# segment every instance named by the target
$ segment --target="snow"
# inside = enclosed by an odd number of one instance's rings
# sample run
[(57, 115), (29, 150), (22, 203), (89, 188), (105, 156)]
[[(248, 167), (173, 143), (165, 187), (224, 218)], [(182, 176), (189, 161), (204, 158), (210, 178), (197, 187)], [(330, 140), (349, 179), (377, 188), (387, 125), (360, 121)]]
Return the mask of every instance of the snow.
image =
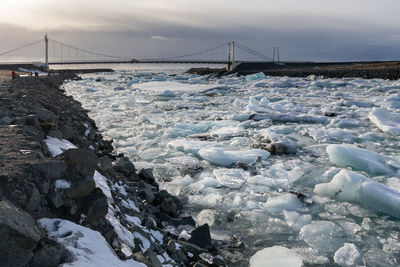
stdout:
[(389, 174), (394, 174), (394, 168), (393, 163), (391, 163), (389, 159), (372, 151), (360, 148), (353, 145), (341, 144), (343, 145), (328, 145), (326, 149), (329, 156), (330, 161), (338, 166), (343, 167), (351, 167), (355, 169), (355, 170), (364, 171), (372, 175)]
[(289, 249), (285, 247), (279, 246), (272, 246), (274, 247), (265, 248), (261, 250), (256, 252), (250, 259), (249, 267), (263, 267), (267, 266), (282, 267), (299, 267), (303, 264), (301, 256)]
[(44, 141), (53, 157), (55, 157), (61, 154), (65, 151), (69, 149), (73, 149), (78, 147), (76, 146), (70, 142), (68, 140), (55, 138), (56, 137), (47, 136), (45, 140)]
[(400, 192), (393, 190), (385, 185), (370, 179), (358, 173), (346, 170), (341, 170), (338, 174), (337, 173), (329, 183), (317, 184), (314, 189), (314, 192), (322, 196), (333, 197), (340, 201), (344, 201), (355, 202), (379, 212), (386, 213), (395, 217), (400, 218)]
[(335, 252), (334, 257), (334, 261), (341, 266), (354, 266), (359, 261), (360, 257), (361, 256), (359, 251), (355, 244), (351, 243), (345, 243), (343, 247), (340, 248)]
[(71, 183), (69, 181), (63, 180), (59, 179), (61, 180), (56, 180), (54, 183), (55, 191), (59, 191), (61, 189), (69, 189), (71, 187)]
[(98, 232), (66, 220), (43, 218), (38, 220), (38, 224), (44, 229), (49, 237), (64, 246), (72, 256), (72, 261), (63, 264), (63, 266), (77, 267), (81, 266), (94, 267), (98, 267), (105, 266), (103, 267), (113, 266), (117, 267), (121, 266), (144, 267), (145, 265), (131, 259), (124, 261), (120, 260), (109, 245), (103, 236)]
[(373, 108), (369, 115), (369, 119), (379, 128), (383, 131), (396, 136), (400, 135), (400, 113), (394, 113), (384, 109), (380, 108)]

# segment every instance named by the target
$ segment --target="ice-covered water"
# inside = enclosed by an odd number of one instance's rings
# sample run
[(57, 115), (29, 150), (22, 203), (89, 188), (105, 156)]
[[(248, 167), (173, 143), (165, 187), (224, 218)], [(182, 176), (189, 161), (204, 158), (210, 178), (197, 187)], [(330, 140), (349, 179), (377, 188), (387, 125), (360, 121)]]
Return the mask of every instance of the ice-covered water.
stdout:
[[(246, 77), (226, 77), (219, 79), (213, 77), (185, 74), (182, 68), (157, 70), (155, 66), (152, 70), (121, 70), (111, 73), (85, 75), (83, 80), (66, 83), (65, 90), (83, 104), (106, 137), (114, 139), (115, 148), (129, 156), (138, 168), (151, 168), (163, 188), (188, 200), (186, 206), (198, 224), (210, 223), (214, 239), (227, 239), (235, 235), (246, 242), (246, 258), (263, 249), (276, 246), (290, 249), (304, 264), (329, 265), (336, 263), (340, 265), (393, 266), (400, 263), (400, 207), (400, 122), (400, 81), (366, 80), (356, 78), (340, 79), (269, 77), (260, 74)], [(275, 155), (264, 150), (270, 140), (289, 154)], [(294, 194), (289, 191), (299, 192), (306, 195)]]

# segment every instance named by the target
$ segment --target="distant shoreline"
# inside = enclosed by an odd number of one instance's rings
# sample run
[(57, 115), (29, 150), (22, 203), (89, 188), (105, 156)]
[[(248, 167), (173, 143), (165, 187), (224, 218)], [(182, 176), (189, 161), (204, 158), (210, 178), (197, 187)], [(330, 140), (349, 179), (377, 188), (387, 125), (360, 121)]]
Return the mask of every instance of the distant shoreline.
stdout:
[(312, 75), (321, 76), (328, 78), (355, 78), (372, 79), (376, 78), (381, 79), (397, 80), (400, 79), (400, 61), (392, 61), (388, 62), (293, 62), (276, 64), (271, 62), (262, 63), (254, 62), (242, 63), (230, 72), (223, 69), (199, 68), (193, 68), (187, 71), (190, 73), (195, 73), (201, 75), (217, 74), (219, 76), (230, 75), (228, 74), (237, 73), (240, 75), (246, 75), (261, 72), (267, 75), (274, 76), (305, 77)]

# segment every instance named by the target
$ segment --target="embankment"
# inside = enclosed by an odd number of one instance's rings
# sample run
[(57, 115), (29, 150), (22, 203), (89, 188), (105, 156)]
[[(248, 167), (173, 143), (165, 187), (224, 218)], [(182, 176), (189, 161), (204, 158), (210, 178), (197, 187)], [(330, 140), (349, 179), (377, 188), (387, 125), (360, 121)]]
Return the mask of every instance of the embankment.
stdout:
[[(151, 171), (147, 169), (138, 171), (128, 158), (113, 151), (112, 140), (104, 140), (93, 121), (79, 103), (70, 96), (66, 96), (60, 87), (65, 79), (80, 79), (72, 74), (44, 77), (28, 77), (7, 81), (0, 85), (0, 244), (1, 266), (56, 266), (60, 264), (73, 262), (77, 265), (85, 266), (85, 260), (97, 266), (141, 266), (141, 262), (149, 266), (225, 266), (224, 260), (218, 254), (215, 244), (211, 239), (208, 225), (197, 226), (191, 216), (183, 216), (182, 205), (178, 199), (165, 191), (160, 191)], [(96, 240), (107, 242), (104, 247), (111, 256), (103, 260), (105, 251), (100, 251), (101, 244), (91, 244), (88, 238), (95, 230), (101, 234)], [(187, 239), (178, 238), (176, 229), (188, 229)]]

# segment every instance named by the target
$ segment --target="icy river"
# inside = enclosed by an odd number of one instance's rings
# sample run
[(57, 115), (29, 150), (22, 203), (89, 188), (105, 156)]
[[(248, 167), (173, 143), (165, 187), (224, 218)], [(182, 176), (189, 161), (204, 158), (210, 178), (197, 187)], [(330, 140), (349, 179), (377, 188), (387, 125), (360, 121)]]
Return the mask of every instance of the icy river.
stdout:
[[(232, 260), (252, 257), (252, 266), (263, 266), (262, 262), (278, 257), (286, 259), (289, 266), (311, 265), (372, 266), (397, 266), (400, 261), (400, 81), (366, 80), (355, 78), (341, 79), (270, 77), (260, 74), (239, 77), (233, 76), (219, 78), (186, 74), (184, 66), (171, 66), (123, 67), (114, 73), (86, 74), (81, 81), (67, 82), (64, 86), (67, 93), (83, 104), (105, 137), (113, 139), (116, 150), (130, 157), (137, 168), (152, 168), (160, 187), (185, 200), (185, 208), (195, 219), (198, 225), (209, 223), (214, 241), (235, 238), (244, 242), (244, 246), (239, 246), (237, 252), (229, 255)], [(191, 229), (170, 229), (184, 238)]]

